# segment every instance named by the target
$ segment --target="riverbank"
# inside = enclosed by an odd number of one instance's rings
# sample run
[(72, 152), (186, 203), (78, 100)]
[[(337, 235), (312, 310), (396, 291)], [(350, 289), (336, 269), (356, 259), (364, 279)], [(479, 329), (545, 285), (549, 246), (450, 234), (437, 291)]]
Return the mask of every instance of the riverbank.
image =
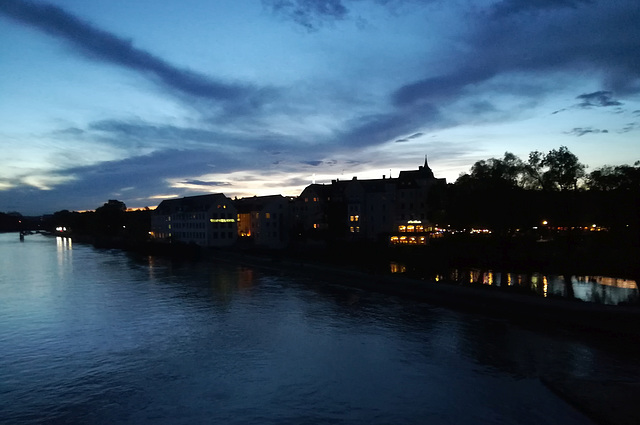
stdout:
[(545, 376), (540, 379), (544, 385), (557, 395), (599, 424), (606, 425), (636, 425), (640, 423), (640, 414), (636, 405), (640, 391), (640, 383), (631, 379), (625, 380), (604, 382), (581, 378), (562, 376)]

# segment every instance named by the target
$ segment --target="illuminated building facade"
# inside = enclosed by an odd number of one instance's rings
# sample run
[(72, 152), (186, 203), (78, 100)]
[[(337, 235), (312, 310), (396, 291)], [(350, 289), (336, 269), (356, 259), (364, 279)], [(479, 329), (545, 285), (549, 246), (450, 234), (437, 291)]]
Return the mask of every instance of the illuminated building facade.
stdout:
[(430, 221), (431, 212), (441, 207), (446, 185), (446, 180), (436, 178), (428, 164), (426, 156), (424, 164), (417, 169), (419, 170), (401, 171), (396, 183), (395, 215), (394, 228), (390, 235), (389, 240), (391, 244), (408, 245), (426, 245), (430, 238), (442, 236)]
[(162, 201), (152, 213), (151, 226), (152, 230), (151, 235), (153, 239), (160, 241), (188, 243), (194, 243), (201, 246), (220, 247), (230, 246), (236, 243), (238, 233), (237, 226), (237, 211), (232, 201), (223, 194), (209, 194)]

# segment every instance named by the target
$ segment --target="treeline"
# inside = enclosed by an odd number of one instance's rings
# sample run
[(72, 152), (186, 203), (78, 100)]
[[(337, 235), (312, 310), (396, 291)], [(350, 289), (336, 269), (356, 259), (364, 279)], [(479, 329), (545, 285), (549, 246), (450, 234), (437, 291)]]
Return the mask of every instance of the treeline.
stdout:
[(147, 208), (133, 211), (127, 211), (126, 203), (116, 200), (110, 200), (94, 211), (82, 212), (71, 212), (67, 210), (57, 211), (48, 221), (48, 225), (52, 231), (59, 232), (63, 229), (78, 239), (86, 239), (99, 245), (104, 244), (120, 243), (124, 240), (131, 243), (147, 241), (150, 228), (151, 210)]
[(25, 225), (23, 218), (21, 214), (16, 212), (4, 213), (0, 212), (0, 232), (15, 232), (20, 231), (24, 229)]
[(447, 200), (444, 213), (448, 223), (460, 228), (477, 227), (489, 228), (499, 233), (506, 233), (539, 226), (543, 223), (553, 228), (562, 227), (592, 226), (605, 227), (611, 231), (637, 235), (640, 218), (640, 161), (632, 165), (606, 166), (587, 173), (587, 168), (565, 146), (546, 152), (532, 151), (526, 161), (507, 151), (502, 158), (492, 158), (475, 162), (468, 173), (462, 175), (452, 184), (448, 185)]

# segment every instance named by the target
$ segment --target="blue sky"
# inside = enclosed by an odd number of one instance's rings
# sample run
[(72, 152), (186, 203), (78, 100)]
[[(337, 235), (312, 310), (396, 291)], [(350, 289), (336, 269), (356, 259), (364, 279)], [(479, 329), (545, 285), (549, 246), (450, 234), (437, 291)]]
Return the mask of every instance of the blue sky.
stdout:
[(435, 175), (453, 181), (476, 161), (512, 152), (525, 159), (531, 150), (547, 151), (565, 145), (592, 169), (605, 165), (631, 164), (640, 159), (640, 8), (638, 0), (501, 0), (497, 1), (433, 0), (237, 0), (232, 2), (124, 0), (73, 0), (41, 1), (1, 0), (0, 7), (0, 127), (3, 161), (0, 170), (0, 210), (34, 214), (97, 208), (109, 199), (120, 199), (130, 207), (156, 206), (164, 198), (219, 192), (232, 197), (275, 194), (296, 195), (310, 182), (327, 183), (336, 178), (376, 178), (419, 166), (427, 154)]

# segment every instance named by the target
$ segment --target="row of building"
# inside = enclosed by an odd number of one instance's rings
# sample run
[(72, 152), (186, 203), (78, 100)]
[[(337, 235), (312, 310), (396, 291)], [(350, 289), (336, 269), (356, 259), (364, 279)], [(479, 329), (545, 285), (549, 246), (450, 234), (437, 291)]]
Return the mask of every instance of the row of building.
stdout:
[(312, 184), (306, 187), (298, 197), (287, 197), (279, 195), (232, 199), (220, 193), (163, 200), (152, 213), (151, 235), (155, 240), (171, 242), (194, 243), (201, 246), (223, 247), (241, 244), (274, 249), (285, 248), (295, 239), (316, 239), (335, 238), (349, 240), (364, 240), (402, 244), (425, 245), (430, 237), (434, 237), (439, 234), (430, 221), (433, 212), (441, 207), (446, 180), (435, 177), (425, 158), (424, 165), (415, 170), (401, 171), (397, 178), (383, 177), (379, 179), (360, 180), (355, 177), (347, 181), (334, 180), (329, 184)]

